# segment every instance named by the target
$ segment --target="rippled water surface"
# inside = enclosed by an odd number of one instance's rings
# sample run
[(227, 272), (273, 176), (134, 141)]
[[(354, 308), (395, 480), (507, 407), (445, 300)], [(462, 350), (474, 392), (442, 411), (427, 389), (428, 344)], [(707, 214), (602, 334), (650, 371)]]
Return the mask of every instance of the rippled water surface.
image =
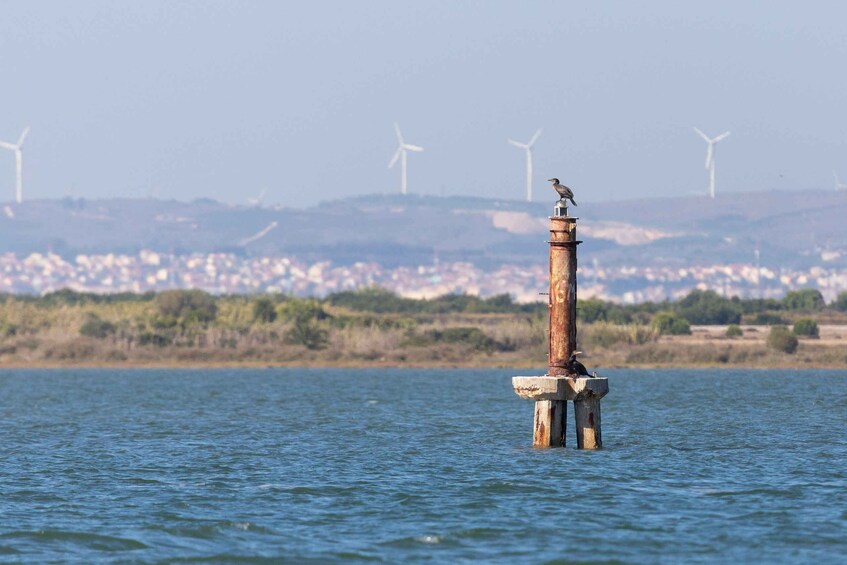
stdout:
[[(603, 401), (604, 451), (531, 449), (532, 405), (512, 394), (509, 370), (327, 370), (269, 369), (265, 370), (0, 370), (0, 561), (173, 562), (178, 560), (273, 562), (385, 561), (488, 562), (844, 562), (847, 555), (847, 371), (608, 371), (612, 393)], [(570, 420), (568, 442), (575, 444)]]

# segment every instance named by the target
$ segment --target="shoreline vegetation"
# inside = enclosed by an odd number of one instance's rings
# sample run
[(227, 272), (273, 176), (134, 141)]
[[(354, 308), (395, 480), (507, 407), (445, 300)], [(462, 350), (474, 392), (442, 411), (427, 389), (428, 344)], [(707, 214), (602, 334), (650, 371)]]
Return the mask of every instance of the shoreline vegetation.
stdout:
[[(547, 303), (516, 304), (506, 294), (485, 299), (466, 295), (449, 295), (427, 300), (407, 299), (377, 287), (307, 299), (278, 295), (214, 296), (198, 290), (174, 290), (157, 293), (100, 295), (64, 290), (40, 296), (0, 295), (0, 368), (134, 367), (419, 367), (516, 368), (538, 373), (546, 368)], [(674, 367), (847, 368), (847, 291), (827, 305), (817, 289), (793, 291), (781, 300), (724, 298), (711, 291), (694, 290), (679, 301), (622, 305), (592, 299), (578, 301), (578, 345), (588, 369)]]

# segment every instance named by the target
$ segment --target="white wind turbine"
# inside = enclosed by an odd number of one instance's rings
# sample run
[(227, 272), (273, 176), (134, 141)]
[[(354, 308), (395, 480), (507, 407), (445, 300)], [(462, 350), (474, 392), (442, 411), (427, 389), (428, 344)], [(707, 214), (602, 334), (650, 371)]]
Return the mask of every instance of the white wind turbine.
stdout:
[(421, 152), (425, 149), (421, 147), (405, 143), (400, 130), (399, 126), (395, 121), (394, 126), (398, 141), (398, 147), (388, 166), (389, 169), (393, 167), (400, 158), (401, 162), (401, 194), (407, 194), (407, 151)]
[(249, 197), (247, 200), (250, 205), (254, 207), (261, 207), (264, 199), (267, 192), (267, 188), (263, 188), (260, 193), (257, 197)]
[(714, 138), (710, 138), (700, 130), (698, 128), (694, 127), (695, 132), (699, 134), (708, 144), (705, 167), (709, 172), (710, 176), (710, 182), (709, 186), (711, 199), (715, 199), (715, 144), (724, 139), (730, 135), (729, 131), (725, 132)]
[(835, 181), (835, 188), (836, 190), (840, 190), (847, 189), (847, 184), (843, 183), (841, 183), (837, 174), (833, 169), (833, 173)]
[(508, 138), (508, 142), (512, 145), (525, 150), (526, 152), (526, 169), (527, 191), (527, 201), (532, 202), (532, 172), (533, 168), (532, 153), (532, 147), (542, 133), (542, 129), (538, 129), (532, 137), (527, 143), (521, 143)]
[(16, 144), (13, 143), (0, 141), (0, 147), (13, 151), (15, 155), (16, 167), (16, 201), (19, 205), (22, 201), (22, 145), (31, 127), (27, 126), (22, 132)]

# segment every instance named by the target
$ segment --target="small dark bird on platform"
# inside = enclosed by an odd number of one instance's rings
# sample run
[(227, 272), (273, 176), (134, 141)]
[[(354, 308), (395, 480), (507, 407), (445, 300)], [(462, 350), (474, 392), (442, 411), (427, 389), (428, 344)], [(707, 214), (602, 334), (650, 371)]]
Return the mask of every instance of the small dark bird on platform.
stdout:
[(560, 195), (560, 199), (565, 200), (569, 200), (574, 206), (578, 206), (574, 199), (574, 195), (572, 190), (568, 187), (564, 185), (560, 184), (560, 180), (556, 178), (552, 178), (547, 180), (553, 183), (552, 188)]
[(580, 362), (575, 357), (583, 352), (578, 351), (573, 353), (568, 360), (565, 365), (566, 371), (570, 374), (575, 374), (579, 376), (590, 376), (585, 366)]

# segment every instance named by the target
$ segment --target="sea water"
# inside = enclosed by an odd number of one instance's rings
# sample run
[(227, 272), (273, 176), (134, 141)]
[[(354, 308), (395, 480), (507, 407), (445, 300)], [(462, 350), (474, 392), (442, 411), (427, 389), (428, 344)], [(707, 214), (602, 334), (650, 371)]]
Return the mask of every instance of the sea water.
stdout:
[(532, 403), (514, 396), (509, 377), (532, 371), (498, 370), (325, 369), (104, 370), (3, 370), (0, 379), (0, 562), (171, 562), (183, 560), (238, 562), (304, 562), (407, 561), (520, 563), (563, 562), (843, 562), (847, 559), (847, 371), (655, 370), (607, 370), (611, 391), (602, 403), (604, 450), (576, 451), (570, 411), (567, 449), (531, 449)]

